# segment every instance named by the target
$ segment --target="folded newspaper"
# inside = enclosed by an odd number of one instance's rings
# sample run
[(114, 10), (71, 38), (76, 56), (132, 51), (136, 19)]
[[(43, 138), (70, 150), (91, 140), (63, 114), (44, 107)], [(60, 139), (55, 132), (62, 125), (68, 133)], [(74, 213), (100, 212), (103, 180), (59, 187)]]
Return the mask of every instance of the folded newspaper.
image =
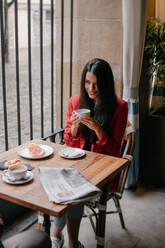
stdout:
[(40, 180), (47, 194), (50, 201), (62, 204), (75, 203), (77, 203), (89, 200), (97, 197), (101, 194), (101, 190), (95, 186), (90, 182), (81, 174), (75, 169), (73, 168), (45, 167), (39, 167)]

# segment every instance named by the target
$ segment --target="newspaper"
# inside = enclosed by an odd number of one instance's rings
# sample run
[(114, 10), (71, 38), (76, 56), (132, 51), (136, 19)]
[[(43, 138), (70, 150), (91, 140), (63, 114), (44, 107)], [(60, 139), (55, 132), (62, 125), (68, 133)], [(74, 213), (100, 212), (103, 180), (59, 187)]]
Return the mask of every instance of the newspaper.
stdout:
[(72, 204), (81, 202), (89, 200), (97, 197), (101, 194), (101, 190), (88, 181), (86, 178), (75, 169), (73, 168), (45, 167), (39, 167), (40, 180), (44, 188), (44, 189), (48, 195), (49, 200), (56, 203), (65, 204), (72, 203)]

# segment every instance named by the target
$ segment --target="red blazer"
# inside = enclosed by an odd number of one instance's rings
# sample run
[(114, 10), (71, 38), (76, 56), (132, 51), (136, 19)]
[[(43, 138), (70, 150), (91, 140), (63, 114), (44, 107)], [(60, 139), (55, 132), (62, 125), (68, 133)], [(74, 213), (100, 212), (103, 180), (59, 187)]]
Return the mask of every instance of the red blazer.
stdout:
[[(126, 102), (123, 100), (119, 98), (117, 98), (117, 106), (114, 114), (110, 124), (109, 125), (112, 134), (111, 138), (107, 135), (103, 136), (100, 140), (98, 139), (97, 138), (96, 142), (91, 144), (91, 151), (118, 157), (121, 157), (121, 144), (122, 140), (126, 127), (128, 111), (128, 107)], [(73, 138), (71, 135), (71, 129), (72, 123), (70, 120), (71, 114), (72, 116), (72, 111), (78, 109), (80, 97), (80, 95), (75, 95), (70, 98), (68, 105), (67, 116), (66, 115), (67, 122), (64, 134), (64, 138), (65, 142), (68, 146), (79, 148), (83, 148), (85, 144), (85, 138), (83, 137), (82, 136), (80, 131), (78, 131), (77, 136)]]

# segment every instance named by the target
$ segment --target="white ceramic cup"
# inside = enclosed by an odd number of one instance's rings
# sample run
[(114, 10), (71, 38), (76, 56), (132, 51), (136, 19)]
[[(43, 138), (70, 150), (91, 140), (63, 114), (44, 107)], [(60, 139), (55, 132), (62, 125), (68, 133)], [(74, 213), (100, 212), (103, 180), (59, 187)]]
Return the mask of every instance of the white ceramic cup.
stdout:
[(81, 118), (82, 116), (86, 115), (90, 115), (90, 109), (87, 109), (84, 108), (75, 110), (74, 109), (74, 113), (76, 113), (77, 117)]
[(8, 168), (8, 172), (9, 176), (14, 178), (15, 180), (19, 180), (24, 179), (27, 173), (27, 167), (23, 164), (17, 164), (13, 165)]

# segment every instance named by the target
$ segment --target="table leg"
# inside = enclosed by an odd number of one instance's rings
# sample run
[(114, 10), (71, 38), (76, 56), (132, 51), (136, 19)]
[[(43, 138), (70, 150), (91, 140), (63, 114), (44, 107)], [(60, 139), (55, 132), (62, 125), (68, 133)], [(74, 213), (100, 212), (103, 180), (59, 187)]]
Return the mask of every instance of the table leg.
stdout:
[(38, 214), (38, 229), (43, 230), (44, 216), (44, 214), (43, 213), (39, 211)]
[(41, 212), (39, 212), (38, 215), (38, 229), (45, 231), (46, 233), (50, 235), (50, 227), (51, 225), (50, 220), (50, 216), (46, 214), (44, 214)]
[(44, 230), (49, 236), (50, 234), (50, 226), (51, 228), (50, 216), (46, 214), (44, 214), (44, 220), (43, 227), (44, 225)]
[(106, 213), (107, 201), (107, 197), (109, 186), (109, 184), (106, 184), (102, 190), (103, 190), (103, 192), (100, 198), (100, 200), (98, 206), (97, 206), (99, 210), (98, 217), (96, 224), (96, 236), (97, 244), (97, 248), (102, 248), (104, 247), (105, 237), (105, 233), (106, 217)]

